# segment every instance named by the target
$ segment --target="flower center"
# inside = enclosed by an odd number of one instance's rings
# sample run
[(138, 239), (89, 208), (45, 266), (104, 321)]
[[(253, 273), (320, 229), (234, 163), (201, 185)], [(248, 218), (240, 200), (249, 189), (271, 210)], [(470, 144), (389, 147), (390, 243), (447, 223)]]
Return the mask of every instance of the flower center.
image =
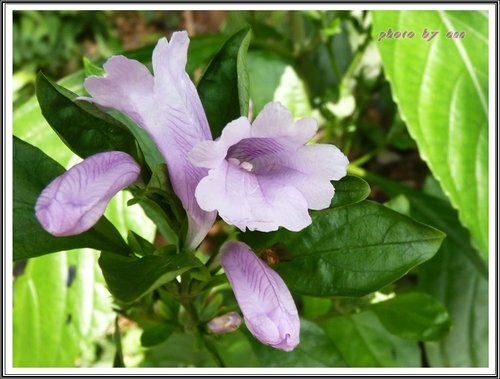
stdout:
[(248, 172), (255, 174), (266, 174), (276, 170), (280, 167), (280, 163), (277, 154), (284, 150), (282, 146), (275, 139), (269, 138), (248, 138), (240, 141), (229, 148), (225, 159), (230, 163)]

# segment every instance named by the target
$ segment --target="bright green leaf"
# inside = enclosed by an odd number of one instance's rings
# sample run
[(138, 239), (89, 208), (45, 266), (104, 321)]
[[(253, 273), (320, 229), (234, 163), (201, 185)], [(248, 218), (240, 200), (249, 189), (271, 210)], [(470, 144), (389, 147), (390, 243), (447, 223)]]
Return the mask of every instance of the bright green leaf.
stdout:
[(191, 254), (187, 253), (163, 256), (155, 255), (149, 255), (142, 258), (128, 257), (103, 252), (99, 259), (99, 264), (103, 272), (104, 277), (110, 291), (118, 300), (127, 303), (134, 301), (152, 290), (174, 279), (179, 275), (191, 269), (203, 266), (201, 262)]
[(114, 226), (103, 216), (95, 226), (88, 231), (75, 236), (63, 237), (55, 237), (44, 230), (36, 218), (35, 213), (35, 204), (38, 197), (47, 184), (66, 170), (35, 147), (14, 136), (13, 171), (13, 222), (14, 228), (13, 245), (14, 260), (25, 259), (59, 251), (85, 247), (116, 252), (120, 254), (127, 254), (130, 250)]
[(102, 283), (102, 278), (96, 264), (96, 256), (90, 251), (82, 250), (70, 253), (61, 252), (29, 260), (23, 274), (16, 278), (14, 284), (13, 329), (13, 366), (18, 367), (71, 367), (92, 363), (95, 358), (95, 339), (103, 336), (114, 316), (111, 307), (111, 301)]
[(220, 136), (222, 129), (230, 122), (241, 116), (248, 116), (249, 92), (248, 76), (246, 64), (246, 54), (250, 42), (251, 32), (248, 28), (246, 28), (233, 35), (223, 46), (211, 62), (200, 81), (197, 88), (199, 94), (208, 119), (213, 138)]
[[(460, 219), (471, 232), (474, 242), (485, 259), (488, 254), (488, 28), (488, 13), (480, 11), (375, 11), (373, 15), (373, 34), (375, 38), (388, 29), (414, 31), (415, 38), (384, 39), (377, 43), (386, 75), (390, 82), (394, 98), (412, 136), (416, 141), (421, 155), (428, 164), (435, 177), (440, 181), (443, 189), (459, 212)], [(431, 40), (427, 42), (423, 35), (424, 29), (440, 33)], [(447, 38), (448, 31), (464, 33), (464, 38)]]
[(449, 331), (451, 327), (451, 320), (445, 307), (435, 298), (425, 293), (414, 292), (412, 293), (399, 294), (394, 298), (374, 304), (370, 307), (375, 313), (387, 330), (401, 338), (426, 341), (432, 341), (442, 339)]
[(421, 367), (420, 352), (416, 341), (404, 340), (387, 332), (373, 312), (366, 311), (361, 313), (335, 317), (324, 321), (320, 324), (337, 347), (348, 366), (355, 367)]

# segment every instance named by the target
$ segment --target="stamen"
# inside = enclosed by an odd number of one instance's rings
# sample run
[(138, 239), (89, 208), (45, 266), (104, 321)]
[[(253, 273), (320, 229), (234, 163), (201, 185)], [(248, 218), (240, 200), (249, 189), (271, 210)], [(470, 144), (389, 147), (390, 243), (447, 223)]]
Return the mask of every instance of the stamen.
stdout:
[(253, 164), (249, 162), (242, 162), (239, 166), (249, 172), (252, 172), (253, 168)]

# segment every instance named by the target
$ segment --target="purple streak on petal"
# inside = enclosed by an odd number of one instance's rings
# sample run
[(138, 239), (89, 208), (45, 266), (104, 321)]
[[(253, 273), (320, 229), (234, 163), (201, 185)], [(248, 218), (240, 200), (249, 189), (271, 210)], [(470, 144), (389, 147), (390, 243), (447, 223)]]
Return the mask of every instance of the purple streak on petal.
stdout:
[(79, 234), (91, 228), (103, 214), (108, 203), (115, 194), (135, 181), (140, 173), (140, 167), (129, 155), (123, 152), (114, 151), (99, 153), (89, 157), (52, 181), (41, 193), (35, 206), (36, 216), (45, 230), (56, 236), (67, 236)]
[(222, 265), (232, 287), (240, 308), (244, 316), (245, 323), (252, 334), (263, 343), (285, 351), (291, 351), (298, 345), (299, 341), (300, 322), (294, 301), (286, 285), (279, 275), (261, 260), (242, 242), (231, 241), (224, 244), (221, 249), (222, 253)]
[(203, 108), (195, 87), (185, 70), (189, 40), (187, 32), (175, 32), (169, 43), (165, 37), (159, 40), (153, 52), (154, 79), (145, 66), (138, 62), (122, 57), (112, 57), (105, 66), (106, 77), (90, 77), (85, 82), (85, 87), (99, 105), (119, 110), (147, 131), (160, 150), (167, 164), (170, 178), (173, 188), (188, 213), (189, 225), (186, 243), (191, 247), (196, 247), (205, 236), (215, 220), (216, 212), (206, 212), (199, 207), (194, 196), (195, 189), (201, 178), (207, 175), (207, 169), (194, 166), (188, 158), (189, 151), (196, 145), (205, 140), (211, 140), (211, 134)]

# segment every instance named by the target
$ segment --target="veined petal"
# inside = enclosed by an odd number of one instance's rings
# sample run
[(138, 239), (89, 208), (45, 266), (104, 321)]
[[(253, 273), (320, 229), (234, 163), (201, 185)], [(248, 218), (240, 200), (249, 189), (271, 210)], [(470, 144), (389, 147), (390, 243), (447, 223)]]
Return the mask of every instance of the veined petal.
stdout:
[(279, 226), (284, 226), (290, 230), (297, 231), (302, 229), (312, 222), (307, 210), (307, 202), (301, 193), (293, 187), (284, 186), (270, 178), (255, 175), (236, 165), (224, 161), (219, 168), (210, 170), (208, 176), (201, 180), (196, 190), (196, 197), (201, 208), (209, 211), (217, 209), (221, 218), (228, 223), (236, 226), (241, 230), (257, 230), (267, 232), (277, 230)]
[(136, 181), (140, 171), (139, 165), (127, 153), (114, 151), (99, 153), (91, 156), (71, 168), (66, 172), (52, 181), (41, 193), (35, 206), (36, 216), (45, 230), (56, 236), (67, 236), (79, 234), (91, 228), (103, 214), (110, 199), (119, 191)]
[(149, 114), (149, 108), (153, 106), (153, 101), (152, 97), (154, 85), (153, 77), (146, 66), (135, 60), (129, 59), (123, 56), (113, 56), (103, 66), (106, 73), (105, 77), (90, 76), (84, 82), (84, 86), (93, 98), (79, 98), (83, 100), (88, 100), (96, 103), (103, 107), (115, 109), (125, 114), (135, 122), (140, 125), (146, 121), (145, 115)]
[(328, 207), (334, 194), (334, 188), (330, 181), (333, 180), (338, 180), (346, 175), (346, 169), (349, 162), (346, 156), (334, 145), (322, 144), (305, 145), (300, 148), (293, 154), (282, 154), (279, 159), (280, 164), (282, 168), (275, 173), (274, 179), (279, 182), (285, 182), (299, 190), (307, 201), (308, 207), (315, 210), (323, 209)]
[(153, 52), (154, 79), (146, 67), (138, 62), (117, 57), (111, 58), (105, 66), (106, 76), (101, 78), (95, 77), (88, 78), (85, 82), (85, 86), (95, 102), (100, 105), (117, 109), (133, 120), (141, 127), (146, 130), (160, 150), (166, 162), (173, 189), (187, 212), (189, 224), (186, 244), (192, 248), (196, 247), (205, 236), (215, 220), (216, 212), (207, 213), (198, 206), (194, 193), (199, 180), (207, 175), (207, 169), (194, 166), (188, 158), (189, 151), (200, 142), (211, 139), (211, 134), (203, 108), (195, 87), (185, 70), (189, 40), (187, 32), (176, 32), (168, 42), (165, 37), (159, 40)]
[(286, 285), (279, 275), (262, 261), (242, 242), (231, 241), (224, 244), (221, 249), (222, 255), (222, 266), (227, 276), (244, 317), (245, 323), (252, 334), (263, 343), (285, 351), (292, 351), (299, 343), (300, 322), (294, 301)]
[(272, 102), (265, 105), (252, 124), (252, 136), (257, 137), (272, 137), (274, 138), (285, 137), (286, 141), (298, 146), (305, 144), (314, 136), (318, 128), (317, 121), (313, 118), (306, 118), (299, 120), (294, 124), (291, 112), (279, 102)]

